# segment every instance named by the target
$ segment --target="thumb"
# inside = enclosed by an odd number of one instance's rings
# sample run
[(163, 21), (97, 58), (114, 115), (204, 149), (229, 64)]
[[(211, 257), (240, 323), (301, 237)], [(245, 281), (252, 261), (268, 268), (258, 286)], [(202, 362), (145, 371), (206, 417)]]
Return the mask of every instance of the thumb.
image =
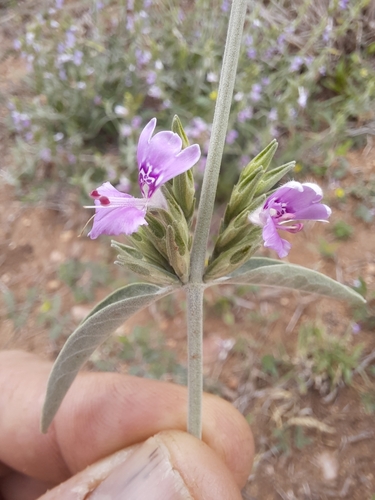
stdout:
[(209, 500), (241, 500), (241, 494), (232, 474), (216, 454), (203, 442), (186, 433), (179, 431), (164, 431), (142, 443), (120, 451), (100, 461), (74, 476), (64, 483), (43, 495), (39, 500), (62, 500), (68, 498), (72, 500), (145, 500)]

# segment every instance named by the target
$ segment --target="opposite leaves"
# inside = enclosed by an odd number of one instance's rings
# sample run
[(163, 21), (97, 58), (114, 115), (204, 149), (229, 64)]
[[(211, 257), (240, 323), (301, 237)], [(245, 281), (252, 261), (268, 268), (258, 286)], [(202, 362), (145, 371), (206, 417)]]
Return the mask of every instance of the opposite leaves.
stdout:
[(316, 271), (296, 265), (282, 262), (277, 260), (264, 258), (252, 258), (231, 274), (222, 278), (213, 281), (209, 283), (210, 285), (217, 284), (246, 284), (284, 288), (322, 295), (336, 299), (344, 300), (348, 302), (352, 305), (357, 305), (365, 302), (362, 296), (347, 286), (340, 283)]
[(44, 404), (41, 423), (42, 432), (46, 432), (70, 386), (74, 380), (79, 370), (95, 350), (101, 344), (120, 326), (133, 314), (164, 296), (172, 292), (173, 287), (161, 288), (155, 285), (140, 283), (135, 283), (120, 289), (110, 295), (99, 304), (95, 308), (68, 339), (55, 362), (48, 381), (46, 397)]

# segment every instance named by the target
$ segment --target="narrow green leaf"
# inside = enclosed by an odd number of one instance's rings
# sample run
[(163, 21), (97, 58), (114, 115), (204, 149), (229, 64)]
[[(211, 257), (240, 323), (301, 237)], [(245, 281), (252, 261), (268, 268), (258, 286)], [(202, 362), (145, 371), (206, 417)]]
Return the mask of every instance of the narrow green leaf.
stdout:
[(88, 316), (68, 339), (55, 362), (48, 381), (46, 397), (43, 408), (41, 424), (42, 432), (46, 432), (68, 390), (75, 378), (79, 370), (98, 346), (102, 344), (110, 335), (116, 329), (133, 314), (157, 300), (173, 291), (174, 287), (161, 288), (152, 284), (135, 283), (120, 289), (110, 295), (94, 308)]
[(274, 139), (253, 159), (250, 162), (244, 169), (241, 174), (241, 177), (244, 177), (250, 174), (254, 170), (261, 165), (262, 165), (265, 172), (268, 169), (272, 159), (278, 147), (278, 142)]
[(185, 148), (189, 146), (189, 141), (183, 127), (178, 115), (174, 115), (172, 123), (172, 131), (180, 136), (180, 137), (182, 141), (183, 148)]
[(316, 271), (293, 264), (285, 263), (271, 259), (266, 259), (252, 258), (231, 274), (215, 281), (211, 284), (227, 283), (236, 284), (246, 284), (270, 286), (298, 290), (304, 292), (314, 293), (333, 298), (347, 301), (354, 305), (366, 302), (363, 297), (349, 287), (342, 284)]

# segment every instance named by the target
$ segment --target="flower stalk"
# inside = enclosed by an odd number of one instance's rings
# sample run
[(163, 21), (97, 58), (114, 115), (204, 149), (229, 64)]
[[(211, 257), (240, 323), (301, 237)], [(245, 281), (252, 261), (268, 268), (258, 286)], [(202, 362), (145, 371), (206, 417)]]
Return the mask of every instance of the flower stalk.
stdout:
[(204, 289), (201, 284), (188, 284), (186, 288), (187, 298), (187, 319), (188, 341), (188, 415), (187, 428), (188, 432), (200, 439), (202, 434), (202, 404), (203, 382), (203, 351), (202, 347), (203, 343), (203, 293)]
[(247, 4), (247, 0), (233, 0), (227, 35), (227, 39), (225, 48), (216, 104), (215, 109), (208, 153), (198, 211), (196, 228), (191, 255), (190, 281), (194, 283), (202, 282), (207, 245), (218, 180), (223, 153), (237, 69)]
[(190, 262), (190, 275), (189, 282), (186, 287), (187, 297), (188, 368), (188, 432), (200, 439), (202, 434), (202, 406), (203, 372), (202, 358), (203, 344), (203, 277), (207, 245), (220, 169), (224, 147), (238, 63), (247, 4), (247, 0), (233, 0), (221, 73), (206, 166), (204, 175)]

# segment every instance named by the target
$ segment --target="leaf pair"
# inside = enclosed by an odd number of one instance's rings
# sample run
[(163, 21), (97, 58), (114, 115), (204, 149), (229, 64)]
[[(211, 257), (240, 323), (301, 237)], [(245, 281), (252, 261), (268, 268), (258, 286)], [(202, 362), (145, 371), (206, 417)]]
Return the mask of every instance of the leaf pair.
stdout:
[[(79, 370), (90, 357), (96, 348), (100, 345), (125, 321), (132, 315), (148, 305), (180, 288), (180, 285), (164, 287), (143, 283), (137, 283), (123, 287), (110, 295), (95, 307), (69, 338), (57, 358), (49, 378), (41, 425), (42, 431), (46, 432), (67, 392)], [(221, 278), (201, 285), (205, 287), (221, 284), (244, 284), (273, 286), (313, 293), (348, 301), (351, 305), (358, 305), (365, 302), (361, 295), (348, 287), (328, 277), (317, 272), (300, 266), (266, 258), (252, 258), (233, 272)]]

